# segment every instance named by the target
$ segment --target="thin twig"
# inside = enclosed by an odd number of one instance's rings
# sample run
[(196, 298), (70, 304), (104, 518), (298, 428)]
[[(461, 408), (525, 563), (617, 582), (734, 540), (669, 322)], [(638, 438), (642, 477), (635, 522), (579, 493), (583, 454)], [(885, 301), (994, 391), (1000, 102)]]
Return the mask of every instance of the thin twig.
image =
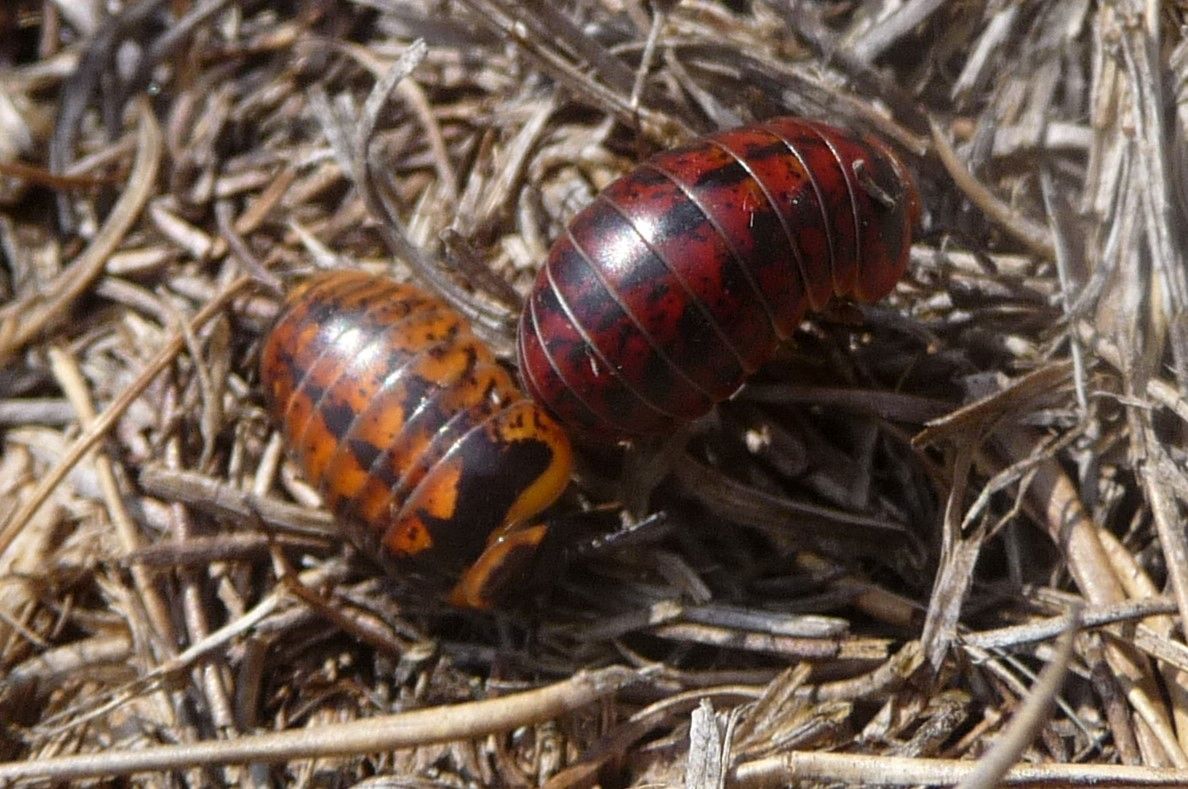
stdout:
[(0, 763), (0, 780), (8, 781), (37, 779), (59, 781), (191, 768), (196, 766), (278, 762), (335, 756), (354, 756), (438, 743), (478, 738), (553, 719), (579, 709), (639, 680), (637, 673), (619, 666), (575, 674), (573, 678), (542, 688), (493, 699), (430, 708), (336, 724), (243, 737), (233, 740), (204, 742), (126, 750), (110, 750), (84, 755), (47, 758), (31, 761)]
[[(864, 754), (795, 751), (778, 756), (748, 762), (734, 768), (729, 775), (739, 787), (760, 787), (822, 782), (855, 785), (905, 786), (951, 786), (977, 770), (977, 762), (949, 759), (929, 759), (870, 755)], [(1188, 785), (1188, 770), (1114, 765), (1045, 763), (1020, 765), (1010, 768), (998, 783), (1002, 786), (1177, 787)]]
[[(53, 469), (43, 476), (34, 490), (22, 505), (0, 528), (0, 554), (7, 550), (16, 536), (80, 459), (109, 431), (128, 408), (172, 361), (184, 344), (182, 332), (175, 332), (156, 355), (150, 360), (137, 378), (99, 416), (90, 428), (77, 438)], [(235, 280), (227, 286), (192, 319), (189, 327), (195, 332), (225, 307), (230, 300), (252, 282), (247, 276)]]
[(31, 340), (67, 317), (73, 304), (99, 275), (108, 259), (121, 243), (144, 207), (153, 190), (162, 152), (162, 141), (160, 131), (147, 99), (138, 102), (138, 133), (136, 157), (126, 187), (105, 221), (100, 231), (75, 261), (44, 289), (32, 293), (0, 310), (0, 364), (9, 359)]
[(1049, 260), (1055, 257), (1055, 248), (1047, 229), (1039, 226), (1001, 202), (990, 190), (974, 177), (960, 160), (938, 123), (929, 118), (929, 125), (935, 150), (954, 182), (975, 205), (1013, 237), (1038, 255)]
[(1035, 684), (1030, 695), (986, 755), (980, 759), (977, 768), (963, 777), (957, 789), (990, 789), (1001, 782), (1047, 721), (1055, 705), (1056, 696), (1063, 683), (1073, 655), (1074, 638), (1078, 625), (1079, 611), (1072, 611), (1066, 618), (1063, 633), (1058, 643), (1056, 653)]

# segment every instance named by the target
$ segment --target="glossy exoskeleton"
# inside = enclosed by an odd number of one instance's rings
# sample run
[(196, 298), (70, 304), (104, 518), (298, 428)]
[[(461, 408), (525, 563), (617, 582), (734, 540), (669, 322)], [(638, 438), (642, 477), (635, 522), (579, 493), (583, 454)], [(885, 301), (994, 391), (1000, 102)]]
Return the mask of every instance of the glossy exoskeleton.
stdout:
[(522, 379), (528, 392), (565, 424), (588, 436), (622, 438), (660, 433), (708, 412), (714, 404), (730, 397), (796, 328), (808, 310), (820, 311), (835, 297), (873, 303), (888, 293), (906, 270), (912, 229), (920, 212), (915, 186), (904, 164), (881, 142), (816, 122), (785, 117), (712, 135), (656, 155), (610, 185), (572, 220), (551, 249), (519, 320), (518, 351)]
[(531, 520), (554, 501), (568, 484), (572, 458), (567, 436), (543, 409), (525, 397), (459, 315), (439, 299), (408, 285), (358, 272), (338, 272), (312, 277), (292, 292), (263, 346), (260, 371), (265, 395), (293, 455), (351, 537), (394, 569), (453, 586), (448, 599), (459, 606), (488, 607), (496, 594), (524, 569), (548, 528)]

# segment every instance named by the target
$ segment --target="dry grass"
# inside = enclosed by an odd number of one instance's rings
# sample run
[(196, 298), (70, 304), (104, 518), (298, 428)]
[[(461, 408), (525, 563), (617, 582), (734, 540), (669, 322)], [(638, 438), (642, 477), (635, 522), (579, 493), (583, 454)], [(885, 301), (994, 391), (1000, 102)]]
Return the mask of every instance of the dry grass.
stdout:
[[(1188, 542), (1184, 516), (1188, 495), (1188, 277), (1184, 249), (1188, 60), (1181, 3), (708, 0), (309, 0), (305, 2), (9, 0), (0, 12), (0, 622), (0, 779), (134, 775), (146, 785), (506, 785), (935, 784), (1188, 785)], [(691, 429), (686, 446), (586, 449), (575, 482), (552, 516), (568, 538), (548, 581), (496, 615), (459, 613), (385, 575), (343, 543), (284, 453), (257, 391), (256, 355), (277, 303), (275, 291), (317, 267), (362, 267), (417, 280), (447, 294), (506, 356), (519, 299), (566, 219), (645, 154), (705, 131), (778, 114), (808, 115), (886, 136), (917, 172), (927, 213), (908, 277), (884, 303), (815, 318), (736, 399)]]

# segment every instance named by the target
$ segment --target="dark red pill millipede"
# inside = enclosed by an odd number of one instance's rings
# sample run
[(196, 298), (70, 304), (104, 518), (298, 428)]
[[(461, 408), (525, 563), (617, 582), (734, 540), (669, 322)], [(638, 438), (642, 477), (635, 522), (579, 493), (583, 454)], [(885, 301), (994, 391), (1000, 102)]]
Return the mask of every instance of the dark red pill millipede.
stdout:
[(567, 435), (545, 411), (523, 395), (486, 346), (475, 337), (461, 316), (440, 300), (406, 284), (360, 272), (339, 272), (315, 276), (293, 290), (263, 346), (260, 374), (269, 406), (282, 428), (290, 452), (353, 539), (402, 575), (419, 576), (452, 588), (448, 598), (457, 605), (484, 608), (525, 569), (547, 529), (530, 521), (558, 497), (568, 483), (572, 458)]
[(717, 402), (729, 398), (798, 326), (807, 310), (820, 311), (835, 297), (873, 303), (890, 292), (906, 270), (912, 229), (921, 209), (914, 184), (904, 164), (880, 141), (815, 122), (786, 117), (718, 133), (657, 155), (614, 182), (570, 222), (564, 235), (554, 243), (522, 313), (517, 341), (521, 375), (528, 392), (561, 421), (587, 435), (625, 437), (655, 434), (707, 413)]

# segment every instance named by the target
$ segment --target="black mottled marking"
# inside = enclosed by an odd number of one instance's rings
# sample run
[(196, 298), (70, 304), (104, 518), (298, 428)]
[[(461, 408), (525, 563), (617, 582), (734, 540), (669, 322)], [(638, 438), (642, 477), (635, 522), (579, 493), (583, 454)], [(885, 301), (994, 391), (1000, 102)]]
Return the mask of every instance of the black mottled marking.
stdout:
[[(383, 366), (383, 379), (377, 387), (361, 386), (358, 390), (360, 395), (372, 401), (361, 410), (354, 414), (350, 426), (345, 432), (337, 434), (341, 444), (327, 465), (327, 475), (332, 477), (340, 462), (340, 456), (345, 453), (352, 455), (357, 466), (389, 488), (398, 481), (390, 466), (393, 448), (377, 447), (369, 441), (356, 439), (356, 429), (375, 418), (371, 412), (375, 409), (383, 394), (409, 376), (408, 370), (420, 357), (433, 349), (425, 349), (413, 354), (390, 345)], [(384, 336), (390, 343), (398, 333), (403, 320), (398, 320)], [(389, 461), (377, 469), (376, 465), (382, 457), (387, 457)], [(360, 377), (360, 384), (373, 376), (366, 374)], [(409, 419), (406, 410), (403, 426), (407, 426)], [(449, 343), (445, 340), (441, 340), (442, 346)], [(353, 500), (348, 506), (354, 506)]]
[[(629, 220), (628, 210), (607, 201), (610, 211), (600, 211), (591, 215), (589, 228), (585, 235), (597, 241), (623, 235), (633, 238), (636, 243), (617, 245), (617, 249), (628, 249), (632, 255), (611, 261), (595, 249), (589, 250), (592, 266), (612, 264), (623, 273), (617, 277), (620, 290), (625, 294), (644, 291), (646, 300), (658, 298), (655, 292), (659, 286), (668, 287), (675, 285), (682, 288), (685, 298), (698, 309), (691, 310), (683, 327), (682, 342), (688, 345), (708, 348), (720, 343), (724, 347), (729, 347), (724, 338), (720, 337), (716, 324), (706, 305), (687, 287), (681, 283), (673, 268), (657, 255), (638, 230)], [(660, 353), (660, 345), (641, 322), (647, 319), (628, 312), (632, 322), (648, 339), (650, 344)], [(591, 307), (583, 311), (597, 315), (599, 311)], [(679, 364), (674, 362), (674, 369), (683, 373)], [(688, 204), (686, 200), (677, 201)]]
[[(595, 294), (602, 294), (610, 300), (604, 309), (595, 311), (589, 301), (575, 302), (571, 299), (563, 298), (555, 285), (548, 289), (547, 297), (554, 298), (558, 312), (580, 337), (580, 342), (576, 343), (566, 354), (571, 368), (584, 368), (593, 360), (597, 367), (616, 381), (617, 385), (597, 387), (610, 409), (610, 416), (619, 413), (634, 413), (638, 405), (665, 417), (661, 408), (635, 389), (616, 366), (606, 357), (604, 349), (595, 342), (598, 338), (591, 335), (589, 327), (581, 322), (584, 316), (609, 321), (612, 314), (618, 319), (635, 323), (620, 307), (596, 274), (596, 263), (583, 255), (579, 255), (587, 271), (585, 276), (591, 277), (592, 288), (581, 296), (586, 299)], [(571, 238), (576, 248), (579, 240), (571, 233)], [(603, 324), (609, 328), (616, 328), (616, 323)], [(551, 274), (550, 269), (546, 268), (546, 274)]]
[[(749, 143), (742, 152), (746, 161), (761, 162), (767, 159), (773, 158), (781, 160), (787, 156), (787, 150), (782, 140), (777, 138), (770, 142), (758, 143)], [(726, 150), (724, 146), (722, 150)]]
[[(584, 348), (584, 343), (579, 336), (574, 338), (564, 337), (555, 332), (543, 333), (538, 330), (538, 336), (551, 359), (556, 363), (560, 363), (563, 357), (571, 357), (575, 348)], [(555, 287), (550, 286), (537, 290), (536, 297), (533, 301), (534, 308), (538, 308), (548, 321), (569, 324), (569, 321), (559, 301)], [(563, 367), (557, 371), (560, 377), (564, 378)]]
[(751, 174), (734, 160), (724, 165), (708, 169), (698, 175), (692, 185), (693, 189), (708, 189), (727, 188), (734, 189), (751, 178)]
[(466, 433), (488, 419), (499, 407), (488, 401), (483, 401), (449, 414), (435, 405), (436, 417), (428, 424), (436, 426), (431, 439), (420, 454), (409, 467), (409, 472), (400, 481), (392, 497), (393, 502), (399, 503), (404, 501), (425, 477), (416, 478), (414, 472), (421, 470), (426, 477), (438, 463), (447, 462), (444, 458)]
[[(300, 348), (301, 364), (292, 356), (289, 366), (294, 395), (306, 393), (310, 372), (328, 353), (332, 353), (337, 338), (359, 322), (355, 311), (341, 312), (341, 302), (343, 298), (374, 286), (374, 281), (364, 280), (343, 288), (340, 293), (323, 294), (318, 287), (314, 287), (295, 303), (281, 320), (287, 320), (292, 317), (294, 338), (300, 333), (301, 327), (312, 324), (318, 328), (308, 344)], [(318, 397), (312, 400), (316, 404), (320, 396), (320, 389)], [(291, 403), (286, 403), (285, 407), (286, 413)]]
[[(657, 222), (657, 244), (668, 238), (694, 238), (700, 240), (710, 233), (721, 235), (705, 211), (694, 201), (688, 199), (675, 202), (671, 209), (661, 216)], [(719, 270), (721, 292), (740, 298), (742, 293), (758, 293), (756, 286), (752, 283), (737, 256), (732, 252)], [(720, 322), (725, 323), (724, 308), (720, 304), (715, 308), (710, 308)], [(736, 348), (736, 355), (745, 358)], [(727, 243), (727, 250), (732, 247)], [(730, 334), (728, 328), (725, 333)], [(674, 261), (673, 268), (677, 267)]]
[[(776, 328), (776, 312), (766, 294), (753, 276), (737, 245), (722, 228), (719, 218), (701, 202), (704, 195), (692, 190), (672, 173), (664, 170), (657, 165), (652, 165), (652, 171), (679, 189), (683, 198), (674, 210), (695, 209), (700, 221), (687, 216), (683, 221), (678, 216), (673, 227), (695, 221), (698, 225), (690, 225), (689, 234), (691, 239), (702, 242), (709, 238), (716, 238), (724, 248), (728, 259), (722, 261), (722, 275), (723, 291), (737, 293), (743, 285), (756, 298), (766, 315), (773, 334), (778, 335)], [(674, 229), (670, 229), (661, 223), (663, 232), (667, 234), (675, 233)], [(740, 354), (736, 345), (735, 352), (741, 362), (747, 354)]]
[(569, 297), (575, 310), (580, 310), (583, 318), (589, 322), (589, 328), (597, 333), (608, 330), (623, 319), (624, 314), (618, 302), (596, 274), (572, 238), (570, 245), (565, 248), (565, 254), (547, 262), (548, 273), (554, 280), (554, 287), (549, 288), (550, 301), (546, 306), (553, 313), (564, 316), (566, 312), (561, 303), (557, 287), (563, 285), (563, 290)]
[[(438, 383), (413, 374), (401, 376), (407, 380), (407, 396), (402, 405), (405, 418), (400, 433), (384, 456), (384, 462), (374, 461), (368, 472), (396, 493), (395, 499), (408, 488), (407, 472), (399, 477), (395, 475), (392, 463), (397, 446), (403, 446), (409, 433), (423, 425), (436, 426), (435, 430), (439, 433), (447, 428), (451, 421), (459, 417), (460, 412), (450, 413), (444, 410), (442, 402), (446, 393), (473, 371), (477, 360), (477, 353), (474, 346), (467, 346), (464, 351), (468, 360), (458, 380)], [(416, 469), (422, 460), (419, 456), (406, 466), (409, 472)], [(440, 436), (431, 440), (424, 451), (431, 452)]]
[[(296, 388), (299, 378), (304, 375), (304, 370), (297, 363), (296, 359), (287, 347), (280, 347), (275, 355), (274, 363), (283, 369), (283, 373), (279, 375), (267, 374), (269, 378), (274, 380), (286, 378), (290, 381), (293, 387), (290, 392), (290, 399), (298, 394), (300, 390)], [(273, 402), (273, 395), (272, 386), (268, 385), (265, 394), (270, 404), (270, 409), (277, 415), (287, 410), (288, 403), (281, 403)]]
[[(711, 403), (715, 398), (705, 387), (703, 378), (691, 373), (691, 356), (729, 356), (732, 350), (706, 306), (656, 252), (631, 219), (629, 211), (605, 196), (593, 206), (605, 210), (589, 211), (570, 225), (573, 243), (585, 252), (584, 264), (589, 276), (596, 279), (599, 287), (583, 293), (577, 318), (594, 321), (595, 332), (607, 336), (604, 329), (613, 329), (618, 347), (601, 347), (608, 362), (624, 358), (624, 347), (634, 332), (651, 350), (649, 356), (661, 358), (667, 370), (652, 365), (653, 375), (643, 378), (633, 375), (629, 378), (612, 364), (603, 364), (622, 385), (605, 390), (605, 398), (613, 416), (636, 412), (632, 409), (628, 390), (666, 422), (677, 416), (669, 410), (675, 386)], [(689, 307), (681, 312), (684, 319), (674, 337), (668, 312), (646, 309), (648, 304), (672, 288)], [(593, 296), (613, 297), (614, 303), (603, 307)], [(670, 181), (667, 188), (677, 188)]]
[(360, 468), (369, 469), (383, 453), (383, 448), (377, 446), (371, 442), (354, 438), (346, 440), (347, 449), (352, 453)]
[(452, 459), (461, 463), (462, 468), (458, 483), (456, 504), (452, 518), (438, 519), (421, 510), (417, 513), (431, 532), (434, 547), (428, 560), (451, 564), (455, 570), (469, 566), (481, 553), (488, 537), (502, 522), (508, 511), (522, 492), (546, 471), (553, 459), (553, 448), (543, 441), (533, 440), (502, 441), (489, 430), (479, 429), (467, 434), (459, 444)]
[[(788, 220), (792, 206), (781, 205), (780, 199), (758, 173), (774, 169), (787, 170), (788, 151), (782, 140), (769, 133), (764, 133), (773, 141), (763, 144), (749, 143), (740, 154), (722, 142), (712, 139), (712, 143), (726, 154), (734, 158), (755, 182), (763, 193), (770, 216), (757, 216), (752, 212), (750, 223), (753, 229), (756, 224), (769, 223), (773, 230), (776, 223), (782, 228), (784, 244), (777, 244), (768, 249), (765, 245), (754, 250), (751, 256), (757, 268), (767, 265), (787, 263), (791, 275), (800, 277), (803, 285), (807, 286), (808, 270), (795, 236), (800, 229), (789, 224)], [(767, 315), (773, 336), (779, 336), (775, 307), (749, 272), (747, 279)], [(739, 253), (735, 245), (728, 238), (727, 242), (735, 258), (739, 259)], [(777, 167), (773, 169), (768, 159), (775, 159)], [(756, 233), (760, 235), (765, 231), (761, 226)]]
[[(644, 238), (628, 218), (634, 213), (631, 207), (623, 207), (606, 200), (606, 205), (610, 210), (591, 212), (588, 227), (575, 226), (573, 230), (590, 240), (590, 246), (595, 248), (587, 251), (587, 255), (593, 260), (602, 262), (604, 266), (621, 272), (615, 278), (622, 291), (631, 291), (660, 282), (671, 280), (673, 274), (663, 260), (652, 252)], [(629, 238), (631, 243), (615, 244), (616, 251), (631, 251), (630, 257), (618, 258), (612, 261), (605, 255), (599, 255), (597, 247), (605, 246), (608, 239)]]
[(374, 457), (371, 464), (368, 468), (368, 476), (377, 480), (389, 489), (395, 488), (400, 483), (401, 477), (396, 475), (392, 462), (395, 453), (392, 448), (388, 448)]
[[(340, 441), (347, 438), (358, 414), (349, 402), (328, 395), (345, 383), (349, 387), (352, 380), (360, 380), (368, 376), (367, 371), (354, 369), (363, 362), (367, 362), (372, 349), (390, 342), (392, 332), (385, 325), (363, 322), (360, 330), (362, 337), (355, 354), (343, 357), (339, 348), (338, 358), (320, 357), (311, 368), (326, 361), (337, 365), (337, 370), (332, 369), (333, 378), (323, 395), (312, 401), (329, 433)], [(332, 470), (333, 456), (326, 468), (327, 472)], [(308, 423), (301, 436), (308, 432)]]
[(332, 319), (336, 319), (340, 316), (349, 318), (354, 315), (354, 306), (351, 312), (344, 313), (343, 302), (361, 292), (374, 287), (375, 283), (367, 279), (351, 283), (349, 287), (330, 288), (329, 293), (323, 293), (320, 288), (311, 288), (293, 305), (288, 314), (297, 315), (299, 323), (323, 326)]
[[(528, 362), (528, 344), (533, 341), (539, 346), (539, 355), (544, 358), (549, 368), (540, 371), (546, 378), (553, 377), (562, 384), (558, 398), (571, 418), (587, 428), (603, 426), (607, 424), (572, 387), (561, 369), (553, 352), (541, 334), (537, 308), (543, 292), (553, 290), (551, 286), (536, 289), (526, 304), (519, 331), (518, 353), (522, 375), (537, 399), (543, 399), (541, 386), (536, 373)], [(550, 413), (557, 417), (556, 410), (550, 407)]]
[[(711, 402), (717, 399), (706, 388), (707, 383), (715, 389), (723, 381), (734, 381), (745, 370), (744, 357), (728, 335), (729, 327), (721, 325), (730, 315), (719, 303), (716, 307), (705, 302), (688, 281), (688, 273), (696, 273), (696, 266), (679, 266), (675, 263), (666, 263), (652, 246), (643, 240), (642, 234), (633, 225), (633, 229), (639, 235), (648, 265), (632, 260), (626, 282), (638, 283), (637, 287), (645, 288), (645, 301), (662, 296), (659, 288), (679, 287), (684, 294), (687, 305), (677, 318), (680, 344), (666, 343), (667, 352), (657, 351), (680, 376)], [(673, 199), (673, 208), (655, 221), (657, 244), (674, 235), (719, 233), (706, 219), (706, 214), (681, 191)], [(752, 289), (736, 256), (730, 255), (721, 271), (721, 282), (724, 293), (736, 293), (741, 289)], [(709, 382), (694, 372), (705, 358), (720, 360), (714, 366)], [(660, 348), (651, 331), (646, 331), (654, 347)], [(682, 189), (677, 182), (669, 179), (670, 185), (677, 190)], [(682, 268), (685, 282), (677, 272)], [(715, 312), (722, 316), (721, 322)]]
[(405, 395), (401, 403), (402, 412), (405, 416), (404, 426), (407, 427), (418, 421), (423, 410), (431, 405), (442, 388), (440, 384), (416, 374), (407, 374), (402, 376)]
[[(658, 186), (664, 185), (669, 179), (656, 169), (646, 166), (652, 162), (644, 162), (645, 165), (638, 168), (625, 177), (630, 180), (630, 185), (642, 187), (649, 189)], [(660, 155), (672, 154), (674, 151), (666, 151)]]
[(671, 289), (669, 283), (664, 281), (657, 281), (652, 283), (651, 287), (647, 289), (646, 300), (649, 304), (654, 304), (658, 303), (667, 297)]
[(707, 224), (706, 215), (698, 205), (690, 199), (682, 190), (671, 202), (669, 209), (654, 222), (657, 229), (657, 243), (662, 238), (683, 238), (692, 236), (701, 239), (709, 232), (716, 232), (712, 225)]
[(339, 303), (336, 315), (343, 315), (351, 322), (351, 326), (368, 335), (378, 335), (389, 334), (418, 317), (430, 315), (441, 310), (440, 305), (423, 299), (413, 299), (403, 298), (400, 289), (383, 280), (374, 280), (370, 282), (371, 290), (360, 301), (348, 307)]
[(319, 403), (318, 410), (324, 423), (332, 435), (339, 439), (345, 436), (355, 417), (355, 411), (348, 403), (329, 398)]
[[(405, 398), (402, 407), (405, 417), (400, 433), (390, 447), (378, 447), (366, 441), (352, 439), (348, 441), (347, 448), (354, 453), (360, 467), (366, 470), (367, 476), (377, 480), (388, 489), (395, 489), (400, 483), (402, 478), (396, 475), (393, 463), (397, 447), (402, 445), (406, 430), (420, 418), (429, 418), (433, 415), (427, 408), (436, 400), (430, 394), (441, 388), (439, 386), (419, 376), (401, 376), (407, 381)], [(416, 407), (411, 412), (409, 407)], [(353, 500), (349, 506), (354, 507)]]
[(489, 380), (483, 391), (481, 396), (483, 400), (492, 401), (496, 400), (496, 395), (498, 388), (498, 382), (496, 376), (492, 376)]
[[(315, 383), (312, 379), (305, 382), (304, 388), (298, 391), (313, 403), (319, 402), (324, 395), (326, 390)], [(309, 418), (312, 418), (312, 410)]]

